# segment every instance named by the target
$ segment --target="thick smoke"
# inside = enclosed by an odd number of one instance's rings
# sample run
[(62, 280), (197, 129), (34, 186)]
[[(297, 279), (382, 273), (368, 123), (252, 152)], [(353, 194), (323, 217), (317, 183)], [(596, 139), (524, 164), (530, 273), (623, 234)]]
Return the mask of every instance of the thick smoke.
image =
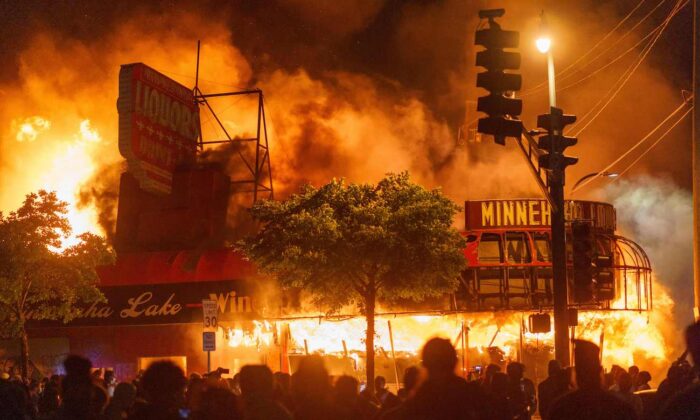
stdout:
[[(279, 0), (270, 2), (235, 2), (225, 7), (216, 2), (153, 3), (120, 2), (113, 6), (100, 2), (53, 3), (50, 8), (28, 1), (5, 9), (8, 20), (1, 30), (3, 47), (8, 61), (0, 76), (0, 210), (16, 208), (25, 193), (49, 186), (77, 194), (82, 205), (97, 204), (99, 221), (107, 234), (113, 229), (114, 208), (121, 157), (117, 153), (117, 78), (120, 64), (142, 61), (188, 86), (193, 86), (196, 40), (203, 40), (200, 86), (205, 93), (260, 86), (264, 91), (276, 196), (282, 198), (306, 182), (321, 184), (333, 177), (346, 177), (353, 182), (374, 182), (386, 172), (409, 170), (415, 179), (429, 187), (441, 187), (454, 200), (534, 196), (539, 193), (515, 145), (495, 146), (490, 139), (474, 140), (475, 99), (484, 93), (475, 87), (473, 34), (478, 25), (477, 8), (504, 5), (503, 28), (520, 30), (525, 124), (532, 128), (535, 115), (547, 109), (546, 89), (530, 94), (529, 89), (546, 79), (546, 65), (531, 43), (538, 33), (538, 14), (544, 6), (555, 38), (556, 68), (561, 69), (586, 52), (637, 3), (631, 1), (605, 5), (593, 1), (531, 2), (397, 1), (335, 1)], [(599, 119), (579, 137), (579, 145), (570, 150), (581, 162), (568, 170), (569, 185), (586, 173), (599, 170), (647, 132), (680, 101), (679, 91), (690, 84), (681, 50), (690, 21), (688, 7), (678, 16), (648, 59)], [(559, 103), (566, 111), (581, 116), (590, 110), (636, 56), (636, 52), (571, 89), (565, 86), (602, 66), (644, 36), (671, 9), (668, 3), (612, 50), (595, 60), (588, 59), (560, 82)], [(680, 126), (662, 145), (668, 153), (649, 154), (633, 172), (667, 173), (679, 187), (689, 189), (688, 137)], [(254, 130), (255, 106), (245, 99), (211, 101), (231, 135), (247, 136)], [(50, 121), (29, 141), (17, 141), (18, 124), (36, 116)], [(235, 154), (219, 151), (217, 159), (232, 173), (242, 170)], [(202, 126), (208, 138), (220, 138), (222, 133), (205, 113)], [(89, 141), (76, 134), (86, 119), (100, 138)], [(619, 32), (627, 30), (653, 6), (644, 6)], [(653, 260), (657, 270), (673, 270), (662, 260)], [(241, 209), (249, 200), (238, 196), (232, 208)], [(231, 221), (237, 225), (244, 212), (238, 211)], [(618, 209), (621, 218), (630, 217), (624, 208)], [(670, 159), (681, 159), (680, 164), (670, 165)]]
[(681, 327), (692, 322), (693, 289), (692, 228), (692, 197), (689, 192), (681, 189), (670, 180), (644, 175), (630, 179), (611, 183), (604, 190), (604, 196), (617, 207), (618, 230), (642, 246), (650, 258), (654, 272), (660, 282), (669, 288), (675, 304), (676, 318)]

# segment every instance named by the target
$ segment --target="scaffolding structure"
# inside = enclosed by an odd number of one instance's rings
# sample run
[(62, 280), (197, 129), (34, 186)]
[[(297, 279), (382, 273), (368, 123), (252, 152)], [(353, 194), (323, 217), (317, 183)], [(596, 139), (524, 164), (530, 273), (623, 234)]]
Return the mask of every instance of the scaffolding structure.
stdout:
[[(264, 97), (262, 89), (255, 89), (210, 93), (205, 94), (199, 86), (200, 41), (197, 43), (197, 60), (195, 80), (195, 85), (193, 89), (195, 100), (200, 107), (204, 107), (211, 115), (218, 126), (224, 134), (225, 138), (205, 139), (200, 126), (200, 137), (197, 145), (200, 152), (204, 150), (206, 145), (225, 144), (235, 146), (236, 153), (247, 169), (246, 176), (231, 180), (232, 185), (244, 187), (241, 189), (233, 189), (232, 193), (248, 193), (252, 194), (254, 204), (259, 198), (270, 199), (274, 198), (267, 125), (264, 104)], [(257, 124), (255, 136), (246, 138), (232, 137), (208, 100), (214, 98), (233, 97), (231, 96), (250, 96), (257, 97)], [(244, 155), (240, 150), (251, 144), (254, 144), (254, 161)]]

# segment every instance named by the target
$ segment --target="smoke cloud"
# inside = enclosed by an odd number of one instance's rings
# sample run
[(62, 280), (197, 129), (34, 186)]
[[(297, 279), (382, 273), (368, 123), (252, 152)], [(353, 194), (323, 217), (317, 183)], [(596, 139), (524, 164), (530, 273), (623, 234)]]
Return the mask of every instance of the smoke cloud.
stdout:
[[(217, 2), (148, 2), (119, 2), (115, 5), (97, 2), (28, 2), (3, 7), (7, 21), (0, 30), (0, 42), (8, 61), (0, 73), (0, 210), (16, 209), (26, 193), (42, 188), (56, 189), (86, 219), (84, 228), (98, 223), (107, 235), (113, 230), (119, 171), (124, 170), (117, 149), (117, 85), (119, 65), (142, 61), (187, 86), (193, 86), (197, 39), (203, 40), (200, 88), (206, 93), (257, 87), (264, 89), (276, 196), (281, 199), (306, 182), (321, 184), (333, 177), (345, 177), (354, 182), (376, 182), (385, 172), (407, 170), (426, 187), (441, 187), (452, 200), (538, 196), (539, 192), (515, 144), (501, 147), (473, 136), (476, 98), (484, 93), (475, 87), (473, 34), (478, 24), (477, 9), (491, 2), (437, 1), (333, 1), (280, 0), (261, 3), (237, 1), (226, 7)], [(689, 293), (679, 293), (690, 259), (690, 241), (684, 241), (687, 191), (690, 186), (690, 140), (683, 124), (663, 144), (665, 153), (649, 154), (630, 174), (647, 174), (646, 185), (621, 181), (606, 193), (617, 206), (620, 226), (646, 248), (660, 277), (684, 301)], [(650, 56), (570, 152), (581, 160), (567, 172), (569, 183), (611, 162), (679, 104), (680, 90), (690, 85), (686, 45), (690, 24), (689, 7), (678, 14)], [(588, 51), (636, 2), (567, 1), (553, 2), (505, 2), (504, 29), (520, 30), (525, 124), (531, 128), (536, 115), (547, 110), (546, 89), (530, 90), (546, 79), (546, 65), (532, 43), (539, 29), (538, 15), (544, 6), (555, 40), (557, 69), (562, 69)], [(594, 59), (595, 53), (559, 81), (559, 104), (568, 112), (582, 116), (592, 109), (635, 58), (636, 51), (587, 80), (566, 88), (620, 55), (658, 24), (672, 6), (669, 2), (611, 50)], [(211, 101), (231, 135), (245, 137), (255, 131), (255, 104), (247, 99), (233, 98)], [(236, 153), (223, 149), (205, 158), (224, 164), (231, 175), (241, 173), (243, 166)], [(235, 196), (231, 224), (240, 225), (250, 198)], [(203, 131), (209, 139), (224, 135), (209, 116), (202, 114)], [(644, 6), (618, 33), (626, 31), (652, 7)], [(668, 243), (659, 224), (678, 233)], [(80, 132), (86, 120), (96, 136)], [(46, 121), (25, 132), (23, 123)], [(583, 191), (576, 197), (589, 199), (598, 193)], [(647, 203), (664, 200), (663, 211)]]
[(692, 213), (692, 197), (689, 192), (681, 189), (667, 178), (655, 178), (645, 175), (634, 178), (611, 183), (604, 190), (604, 197), (615, 205), (617, 212), (618, 230), (625, 236), (634, 240), (646, 251), (651, 261), (656, 277), (668, 288), (675, 303), (675, 315), (681, 328), (693, 321), (692, 308), (693, 304)]

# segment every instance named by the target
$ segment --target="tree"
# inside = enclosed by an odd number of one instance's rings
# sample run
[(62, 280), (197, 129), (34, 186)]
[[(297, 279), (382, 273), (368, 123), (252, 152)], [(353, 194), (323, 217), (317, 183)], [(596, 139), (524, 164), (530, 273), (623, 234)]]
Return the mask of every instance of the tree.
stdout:
[(457, 230), (452, 228), (453, 216), (460, 209), (438, 190), (430, 191), (410, 181), (408, 173), (389, 174), (376, 185), (347, 183), (337, 179), (317, 189), (311, 186), (304, 186), (301, 192), (284, 201), (260, 201), (251, 208), (252, 216), (262, 224), (260, 232), (239, 243), (242, 249), (262, 271), (275, 275), (283, 287), (298, 287), (310, 293), (316, 303), (324, 305), (332, 311), (348, 304), (356, 304), (366, 319), (367, 386), (373, 390), (374, 365), (375, 307), (378, 299), (389, 301), (408, 298), (418, 301), (455, 290), (459, 274), (465, 265), (463, 252), (464, 240)]
[(79, 235), (80, 243), (61, 251), (62, 242), (72, 231), (67, 217), (67, 203), (60, 201), (55, 193), (43, 191), (28, 194), (20, 208), (5, 216), (0, 212), (0, 323), (3, 335), (20, 339), (20, 369), (23, 377), (27, 376), (28, 368), (29, 346), (26, 324), (31, 320), (55, 320), (67, 323), (79, 314), (81, 304), (87, 304), (97, 301), (104, 301), (104, 297), (96, 286), (98, 278), (95, 270), (96, 266), (111, 263), (114, 254), (101, 237), (87, 233)]

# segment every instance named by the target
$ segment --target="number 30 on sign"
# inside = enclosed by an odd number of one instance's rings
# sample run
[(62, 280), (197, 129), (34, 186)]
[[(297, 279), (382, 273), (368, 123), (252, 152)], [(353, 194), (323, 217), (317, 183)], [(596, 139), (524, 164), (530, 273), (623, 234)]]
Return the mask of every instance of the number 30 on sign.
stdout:
[(217, 303), (212, 300), (202, 300), (203, 314), (203, 325), (205, 329), (212, 329), (216, 330), (218, 323), (217, 317), (218, 313)]

